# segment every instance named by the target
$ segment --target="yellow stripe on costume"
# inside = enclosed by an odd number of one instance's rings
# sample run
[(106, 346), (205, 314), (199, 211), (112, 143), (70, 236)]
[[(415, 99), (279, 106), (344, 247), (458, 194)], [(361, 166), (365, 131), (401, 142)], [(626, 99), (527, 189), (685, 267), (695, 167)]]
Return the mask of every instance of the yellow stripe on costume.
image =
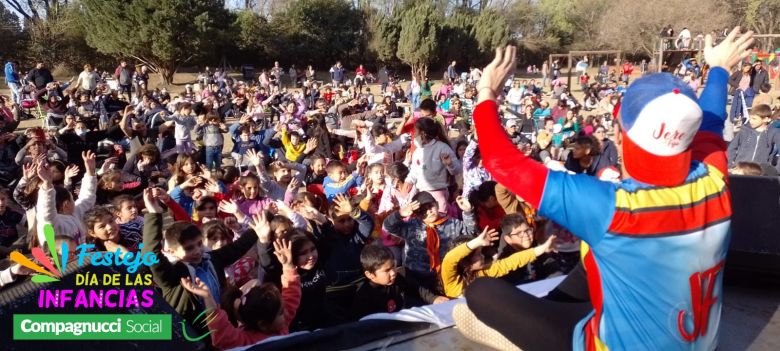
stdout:
[(596, 336), (593, 341), (594, 341), (595, 350), (598, 351), (609, 351), (609, 348)]
[(714, 167), (708, 165), (708, 174), (692, 182), (675, 187), (668, 188), (648, 189), (642, 189), (631, 192), (619, 188), (616, 193), (616, 208), (620, 210), (628, 210), (630, 211), (662, 207), (683, 206), (698, 202), (710, 196), (722, 192), (726, 184), (722, 174)]

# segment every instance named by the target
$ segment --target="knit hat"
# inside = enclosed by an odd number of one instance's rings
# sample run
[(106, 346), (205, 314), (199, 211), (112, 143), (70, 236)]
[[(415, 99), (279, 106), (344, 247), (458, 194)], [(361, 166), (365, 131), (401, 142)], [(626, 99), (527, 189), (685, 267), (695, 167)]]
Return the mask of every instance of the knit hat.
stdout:
[(623, 158), (626, 170), (631, 177), (643, 183), (664, 186), (674, 186), (683, 183), (690, 171), (691, 153), (689, 147), (702, 122), (702, 111), (698, 104), (694, 91), (682, 81), (668, 73), (657, 73), (638, 79), (628, 88), (623, 99), (620, 111), (620, 119), (623, 130)]

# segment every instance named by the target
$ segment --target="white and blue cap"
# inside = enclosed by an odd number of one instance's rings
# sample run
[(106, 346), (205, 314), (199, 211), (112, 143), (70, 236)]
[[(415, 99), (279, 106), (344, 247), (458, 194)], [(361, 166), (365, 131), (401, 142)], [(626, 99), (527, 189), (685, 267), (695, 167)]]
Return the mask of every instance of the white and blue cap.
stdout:
[(620, 119), (623, 130), (623, 158), (626, 170), (631, 177), (644, 183), (663, 186), (672, 186), (682, 184), (690, 172), (691, 154), (689, 147), (702, 122), (702, 112), (695, 92), (684, 82), (667, 73), (650, 74), (633, 82), (626, 91), (620, 109)]

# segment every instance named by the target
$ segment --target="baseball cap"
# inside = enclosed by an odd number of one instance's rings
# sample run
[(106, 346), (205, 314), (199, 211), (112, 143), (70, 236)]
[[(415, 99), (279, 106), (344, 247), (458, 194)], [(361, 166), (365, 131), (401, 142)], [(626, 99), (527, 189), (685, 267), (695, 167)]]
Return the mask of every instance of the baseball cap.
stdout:
[(620, 110), (620, 119), (623, 130), (623, 157), (626, 170), (631, 177), (643, 183), (662, 186), (675, 186), (683, 183), (690, 171), (691, 161), (691, 152), (689, 147), (702, 122), (702, 112), (694, 91), (683, 81), (667, 73), (656, 73), (636, 80), (626, 91)]
[(506, 123), (506, 128), (516, 127), (518, 126), (518, 122), (514, 119), (512, 119), (507, 122)]

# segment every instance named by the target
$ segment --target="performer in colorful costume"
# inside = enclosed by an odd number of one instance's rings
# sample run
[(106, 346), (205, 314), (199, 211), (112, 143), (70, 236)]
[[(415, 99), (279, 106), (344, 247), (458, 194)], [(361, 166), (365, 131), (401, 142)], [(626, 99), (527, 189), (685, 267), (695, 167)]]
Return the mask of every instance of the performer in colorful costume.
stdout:
[[(726, 112), (728, 70), (751, 52), (746, 49), (752, 44), (752, 31), (737, 38), (738, 27), (722, 43), (713, 48), (711, 37), (706, 38), (705, 58), (712, 67), (706, 88), (699, 99), (684, 82), (666, 73), (655, 74), (636, 80), (626, 92), (621, 109), (617, 145), (622, 152), (624, 180), (617, 184), (600, 181), (590, 176), (551, 171), (516, 150), (502, 128), (497, 114), (496, 93), (515, 66), (515, 48), (497, 49), (496, 59), (485, 69), (478, 87), (480, 101), (473, 114), (484, 165), (496, 180), (537, 208), (540, 214), (562, 225), (586, 242), (589, 248), (583, 256), (584, 274), (577, 268), (561, 285), (565, 290), (578, 284), (574, 280), (586, 277), (591, 303), (565, 302), (536, 298), (500, 280), (479, 278), (466, 292), (468, 307), (480, 321), (523, 350), (712, 350), (716, 349), (722, 301), (722, 274), (730, 233), (731, 204), (727, 181), (726, 148), (722, 135)], [(464, 335), (485, 342), (467, 326), (463, 325)], [(553, 291), (552, 296), (588, 294)], [(464, 323), (456, 307), (455, 320), (460, 328)]]

